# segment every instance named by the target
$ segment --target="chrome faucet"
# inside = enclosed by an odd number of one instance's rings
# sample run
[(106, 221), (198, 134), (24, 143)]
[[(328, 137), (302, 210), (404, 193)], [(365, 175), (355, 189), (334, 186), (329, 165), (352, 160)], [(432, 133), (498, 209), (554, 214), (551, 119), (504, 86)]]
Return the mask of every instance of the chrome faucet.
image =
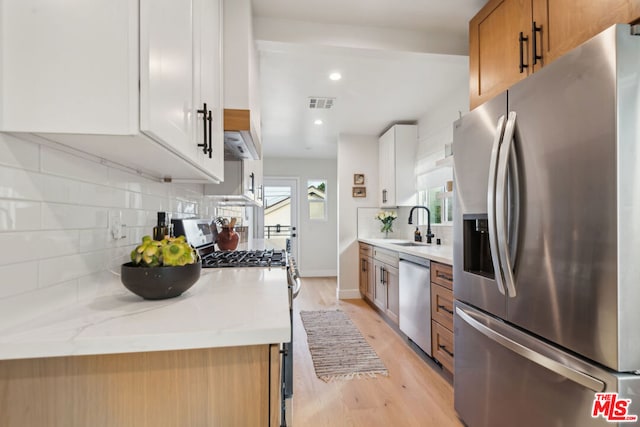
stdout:
[(425, 235), (427, 240), (426, 243), (432, 243), (431, 239), (435, 236), (432, 232), (431, 230), (430, 223), (430, 211), (427, 207), (423, 206), (415, 206), (411, 208), (408, 221), (408, 224), (413, 224), (412, 219), (413, 211), (418, 208), (421, 209), (425, 209), (427, 212), (427, 222), (428, 220), (426, 233)]

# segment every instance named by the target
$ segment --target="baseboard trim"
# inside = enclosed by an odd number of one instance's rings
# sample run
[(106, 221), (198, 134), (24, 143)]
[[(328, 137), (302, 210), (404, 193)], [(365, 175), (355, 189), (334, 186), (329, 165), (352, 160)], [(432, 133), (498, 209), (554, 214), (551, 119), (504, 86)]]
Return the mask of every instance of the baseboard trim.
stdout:
[(305, 278), (306, 277), (336, 277), (337, 275), (337, 271), (335, 270), (301, 270), (300, 273), (301, 277)]
[(357, 289), (350, 289), (346, 290), (339, 290), (338, 293), (338, 299), (362, 299), (362, 297), (359, 290)]

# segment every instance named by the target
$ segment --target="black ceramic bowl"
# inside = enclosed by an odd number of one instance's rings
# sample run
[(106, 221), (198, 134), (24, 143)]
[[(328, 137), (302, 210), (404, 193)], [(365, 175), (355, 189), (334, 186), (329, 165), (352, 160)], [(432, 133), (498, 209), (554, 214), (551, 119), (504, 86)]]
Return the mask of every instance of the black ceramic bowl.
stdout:
[(121, 266), (121, 280), (125, 287), (135, 294), (149, 300), (173, 298), (180, 295), (187, 290), (199, 279), (201, 271), (201, 260), (196, 263), (179, 266), (147, 267), (137, 266), (132, 263), (126, 263)]

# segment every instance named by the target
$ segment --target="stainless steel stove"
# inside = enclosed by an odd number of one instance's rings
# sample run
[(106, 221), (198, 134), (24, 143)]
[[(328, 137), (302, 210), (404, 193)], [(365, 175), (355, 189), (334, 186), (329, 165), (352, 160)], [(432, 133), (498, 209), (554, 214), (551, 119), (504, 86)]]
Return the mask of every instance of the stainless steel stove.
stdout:
[(286, 250), (253, 250), (215, 251), (215, 244), (217, 237), (217, 228), (211, 226), (207, 220), (201, 219), (182, 219), (180, 220), (172, 220), (172, 224), (174, 228), (174, 235), (184, 235), (189, 243), (193, 245), (199, 253), (202, 263), (202, 268), (241, 267), (288, 267)]
[(202, 268), (211, 268), (240, 267), (287, 268), (287, 282), (289, 293), (289, 305), (291, 328), (291, 340), (287, 343), (282, 343), (281, 351), (282, 357), (282, 375), (281, 390), (283, 397), (281, 404), (281, 426), (286, 426), (291, 413), (286, 410), (291, 407), (291, 401), (293, 394), (293, 301), (300, 291), (301, 283), (295, 261), (285, 250), (251, 250), (229, 251), (215, 251), (215, 244), (217, 237), (217, 230), (215, 226), (211, 226), (207, 220), (201, 219), (181, 219), (172, 221), (175, 236), (184, 235), (189, 243), (195, 247), (202, 260)]

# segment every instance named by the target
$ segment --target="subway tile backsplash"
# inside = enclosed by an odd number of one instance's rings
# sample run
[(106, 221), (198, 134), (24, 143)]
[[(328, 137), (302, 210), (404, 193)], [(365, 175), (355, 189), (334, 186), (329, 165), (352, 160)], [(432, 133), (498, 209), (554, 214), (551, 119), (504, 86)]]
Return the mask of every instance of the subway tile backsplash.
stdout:
[[(408, 220), (410, 207), (386, 208), (387, 209), (358, 207), (357, 234), (359, 238), (383, 238), (413, 240), (416, 226), (414, 220), (414, 225), (409, 225)], [(451, 225), (431, 225), (432, 233), (436, 236), (431, 240), (435, 245), (436, 239), (441, 238), (441, 244), (449, 246), (453, 245), (453, 231)], [(399, 217), (393, 223), (393, 231), (386, 235), (380, 231), (382, 224), (375, 216), (382, 210), (395, 211)], [(426, 232), (427, 226), (423, 224), (417, 224), (424, 239)]]
[[(12, 135), (0, 134), (0, 314), (0, 329), (21, 321), (41, 312), (53, 310), (99, 292), (101, 284), (119, 279), (110, 271), (118, 269), (120, 264), (128, 259), (128, 254), (144, 235), (152, 233), (157, 211), (169, 211), (174, 218), (195, 216), (210, 217), (216, 215), (216, 207), (204, 197), (201, 184), (177, 184), (156, 182), (131, 173), (62, 151), (48, 145), (40, 145)], [(114, 240), (108, 226), (117, 219), (124, 225), (124, 238)], [(233, 213), (242, 218), (242, 209), (235, 209), (231, 212), (223, 211), (217, 214)]]

